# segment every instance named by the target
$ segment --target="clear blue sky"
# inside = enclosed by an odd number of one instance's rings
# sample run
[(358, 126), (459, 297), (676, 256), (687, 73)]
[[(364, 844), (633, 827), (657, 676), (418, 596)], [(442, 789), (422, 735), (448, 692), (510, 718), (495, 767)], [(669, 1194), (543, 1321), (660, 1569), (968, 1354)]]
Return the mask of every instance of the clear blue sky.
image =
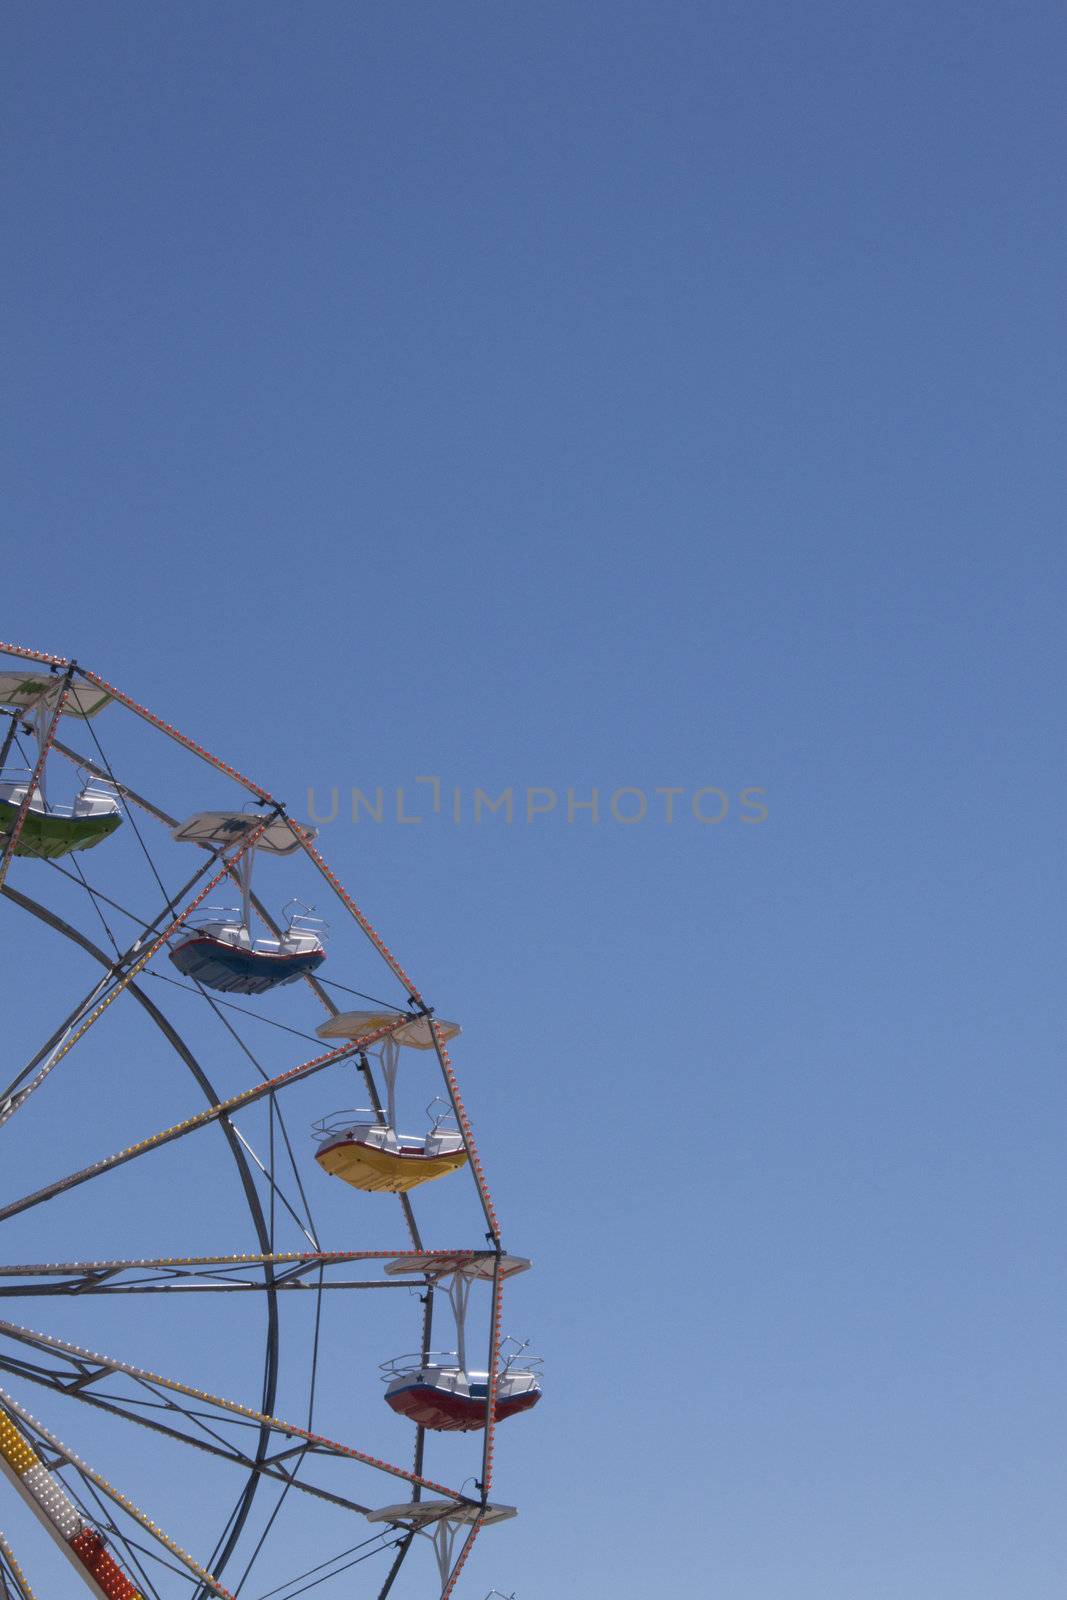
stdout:
[[(511, 1248), (537, 1261), (511, 1302), (548, 1361), (544, 1405), (501, 1429), (497, 1492), (523, 1515), (483, 1537), (460, 1594), (514, 1589), (519, 1600), (693, 1593), (731, 1600), (1058, 1600), (1064, 1587), (1064, 1090), (1062, 1073), (1063, 15), (1059, 6), (615, 3), (71, 4), (9, 4), (3, 23), (5, 637), (82, 659), (252, 773), (301, 813), (339, 786), (343, 814), (322, 830), (326, 851), (438, 1008), (466, 1025), (458, 1062)], [(352, 786), (402, 788), (420, 824), (344, 820)], [(554, 790), (555, 812), (472, 822), (473, 792)], [(19, 1013), (20, 1041), (81, 982), (44, 964)], [(390, 1327), (344, 1370), (353, 1394), (398, 1346)], [(114, 1147), (99, 1104), (64, 1154)], [(625, 786), (650, 797), (643, 822), (615, 822), (609, 796)], [(690, 797), (709, 787), (731, 800), (721, 824), (695, 821)], [(167, 1330), (146, 1322), (138, 1357), (180, 1360)], [(738, 795), (765, 789), (766, 821), (745, 823)], [(447, 809), (436, 817), (418, 775), (440, 775)], [(430, 1567), (411, 1564), (410, 1595), (430, 1594)], [(685, 789), (669, 826), (657, 786)], [(565, 812), (597, 786), (604, 814)], [(381, 1441), (407, 1439), (382, 1408)]]

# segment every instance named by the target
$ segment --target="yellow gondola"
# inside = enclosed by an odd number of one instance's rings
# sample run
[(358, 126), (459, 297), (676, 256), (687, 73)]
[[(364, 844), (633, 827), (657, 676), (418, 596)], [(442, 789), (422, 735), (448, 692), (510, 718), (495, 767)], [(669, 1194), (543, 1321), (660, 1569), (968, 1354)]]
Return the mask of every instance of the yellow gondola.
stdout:
[(355, 1124), (319, 1148), (315, 1158), (325, 1171), (364, 1191), (402, 1193), (430, 1180), (447, 1175), (467, 1163), (467, 1152), (462, 1148), (433, 1152), (434, 1131), (427, 1136), (427, 1140), (402, 1144), (392, 1134), (393, 1148), (387, 1142), (392, 1130), (376, 1124)]
[[(451, 1113), (446, 1105), (437, 1115), (430, 1104), (431, 1125), (425, 1137), (401, 1136), (396, 1129), (395, 1089), (400, 1045), (425, 1050), (434, 1048), (433, 1036), (425, 1018), (414, 1018), (382, 1043), (381, 1058), (387, 1093), (387, 1107), (383, 1114), (365, 1110), (339, 1111), (313, 1125), (319, 1145), (315, 1158), (324, 1171), (365, 1192), (403, 1193), (423, 1183), (448, 1175), (466, 1164), (468, 1157), (460, 1130), (444, 1126)], [(348, 1012), (332, 1018), (317, 1030), (322, 1039), (359, 1038), (395, 1020), (395, 1013)], [(446, 1040), (460, 1032), (457, 1024), (442, 1022), (437, 1025)]]

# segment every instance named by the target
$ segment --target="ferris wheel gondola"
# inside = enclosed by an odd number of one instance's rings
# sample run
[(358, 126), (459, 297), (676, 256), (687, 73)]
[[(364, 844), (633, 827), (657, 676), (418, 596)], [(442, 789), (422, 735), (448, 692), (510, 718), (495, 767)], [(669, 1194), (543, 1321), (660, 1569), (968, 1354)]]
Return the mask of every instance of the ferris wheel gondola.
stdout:
[[(252, 875), (257, 852), (288, 857), (301, 850), (300, 841), (282, 819), (269, 820), (244, 812), (201, 812), (173, 830), (175, 840), (217, 848), (248, 840), (247, 848), (235, 871), (243, 899), (240, 907), (208, 907), (190, 923), (191, 931), (183, 935), (170, 951), (170, 959), (180, 972), (217, 991), (259, 995), (314, 973), (326, 958), (323, 940), (327, 925), (308, 907), (294, 900), (287, 908), (286, 927), (275, 937), (255, 937), (252, 932)], [(314, 830), (306, 830), (309, 839), (315, 837)]]
[(387, 1404), (397, 1413), (435, 1431), (476, 1431), (486, 1426), (492, 1389), (492, 1410), (497, 1422), (532, 1408), (542, 1397), (539, 1359), (527, 1357), (528, 1341), (503, 1340), (494, 1382), (488, 1370), (470, 1369), (467, 1357), (467, 1315), (472, 1286), (479, 1281), (501, 1281), (530, 1269), (531, 1262), (521, 1257), (503, 1256), (494, 1261), (457, 1257), (432, 1259), (406, 1256), (388, 1264), (385, 1272), (395, 1277), (419, 1271), (434, 1278), (446, 1292), (455, 1319), (456, 1350), (438, 1353), (425, 1352), (392, 1358), (381, 1364)]
[[(36, 744), (37, 760), (32, 766), (9, 768), (10, 753), (18, 734), (20, 716), (12, 714), (0, 753), (0, 842), (15, 835), (14, 854), (49, 860), (97, 846), (120, 826), (122, 819), (115, 786), (97, 776), (87, 775), (71, 803), (51, 803), (46, 796), (46, 776), (49, 745), (64, 682), (54, 677), (0, 672), (0, 703), (20, 712), (23, 725), (31, 731)], [(78, 686), (67, 693), (65, 711), (84, 720), (94, 717), (108, 704), (108, 696)]]
[[(444, 1044), (462, 1032), (457, 1023), (438, 1020), (433, 1031), (424, 1016), (407, 1021), (383, 1040), (378, 1050), (386, 1091), (386, 1104), (382, 1116), (370, 1108), (336, 1112), (314, 1124), (313, 1132), (318, 1141), (316, 1159), (323, 1170), (360, 1190), (404, 1193), (421, 1184), (457, 1170), (469, 1160), (460, 1129), (449, 1125), (452, 1114), (448, 1104), (438, 1097), (426, 1108), (432, 1122), (425, 1136), (401, 1135), (397, 1126), (396, 1090), (401, 1046), (423, 1051), (435, 1050), (435, 1037)], [(388, 1022), (388, 1013), (353, 1011), (334, 1016), (315, 1030), (322, 1040), (355, 1039)]]

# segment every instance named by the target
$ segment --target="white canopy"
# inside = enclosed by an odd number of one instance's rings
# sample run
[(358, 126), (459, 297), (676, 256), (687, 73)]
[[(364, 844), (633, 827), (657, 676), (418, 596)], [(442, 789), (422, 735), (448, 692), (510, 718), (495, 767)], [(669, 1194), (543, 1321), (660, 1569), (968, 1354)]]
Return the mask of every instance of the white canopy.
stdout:
[[(470, 1259), (459, 1253), (454, 1255), (444, 1254), (416, 1253), (395, 1259), (385, 1264), (385, 1273), (392, 1276), (415, 1274), (440, 1276), (455, 1273), (468, 1278), (489, 1279), (493, 1277), (495, 1254), (488, 1251)], [(529, 1259), (508, 1255), (500, 1255), (500, 1276), (506, 1278), (530, 1269), (532, 1264)]]
[[(205, 811), (193, 815), (171, 831), (175, 840), (217, 847), (239, 844), (263, 822), (263, 815), (252, 812)], [(285, 856), (297, 851), (302, 847), (283, 817), (274, 817), (255, 841), (255, 848), (270, 854)], [(316, 838), (316, 831), (300, 825), (303, 836), (309, 840)]]
[[(317, 1027), (316, 1032), (321, 1039), (347, 1038), (356, 1039), (398, 1020), (399, 1013), (362, 1011), (350, 1011), (332, 1017)], [(391, 1036), (397, 1043), (418, 1049), (433, 1050), (434, 1042), (427, 1017), (413, 1017)], [(434, 1018), (436, 1025), (445, 1041), (458, 1035), (462, 1031), (459, 1024)]]
[(505, 1505), (489, 1505), (484, 1508), (476, 1504), (436, 1499), (392, 1505), (365, 1513), (367, 1520), (374, 1522), (407, 1523), (415, 1525), (441, 1521), (471, 1523), (478, 1517), (487, 1525), (509, 1519), (517, 1515), (517, 1508)]
[[(0, 673), (0, 704), (28, 712), (57, 699), (63, 683), (63, 675), (5, 671)], [(109, 703), (111, 697), (95, 686), (75, 679), (71, 682), (64, 710), (68, 714), (84, 719), (92, 718)]]

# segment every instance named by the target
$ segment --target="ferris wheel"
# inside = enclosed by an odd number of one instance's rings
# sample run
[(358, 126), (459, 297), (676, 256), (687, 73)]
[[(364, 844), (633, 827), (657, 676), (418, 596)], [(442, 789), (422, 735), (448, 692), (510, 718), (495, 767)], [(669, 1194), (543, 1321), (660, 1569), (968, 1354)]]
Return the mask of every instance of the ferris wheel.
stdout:
[(91, 671), (71, 660), (0, 643), (0, 897), (5, 924), (7, 1059), (0, 1072), (0, 1476), (0, 1600), (49, 1600), (74, 1586), (106, 1600), (293, 1600), (310, 1590), (354, 1596), (451, 1596), (479, 1532), (516, 1515), (493, 1497), (496, 1427), (541, 1400), (540, 1362), (503, 1325), (504, 1286), (531, 1264), (507, 1252), (449, 1050), (461, 1027), (438, 1016), (323, 857), (314, 834), (266, 790)]

